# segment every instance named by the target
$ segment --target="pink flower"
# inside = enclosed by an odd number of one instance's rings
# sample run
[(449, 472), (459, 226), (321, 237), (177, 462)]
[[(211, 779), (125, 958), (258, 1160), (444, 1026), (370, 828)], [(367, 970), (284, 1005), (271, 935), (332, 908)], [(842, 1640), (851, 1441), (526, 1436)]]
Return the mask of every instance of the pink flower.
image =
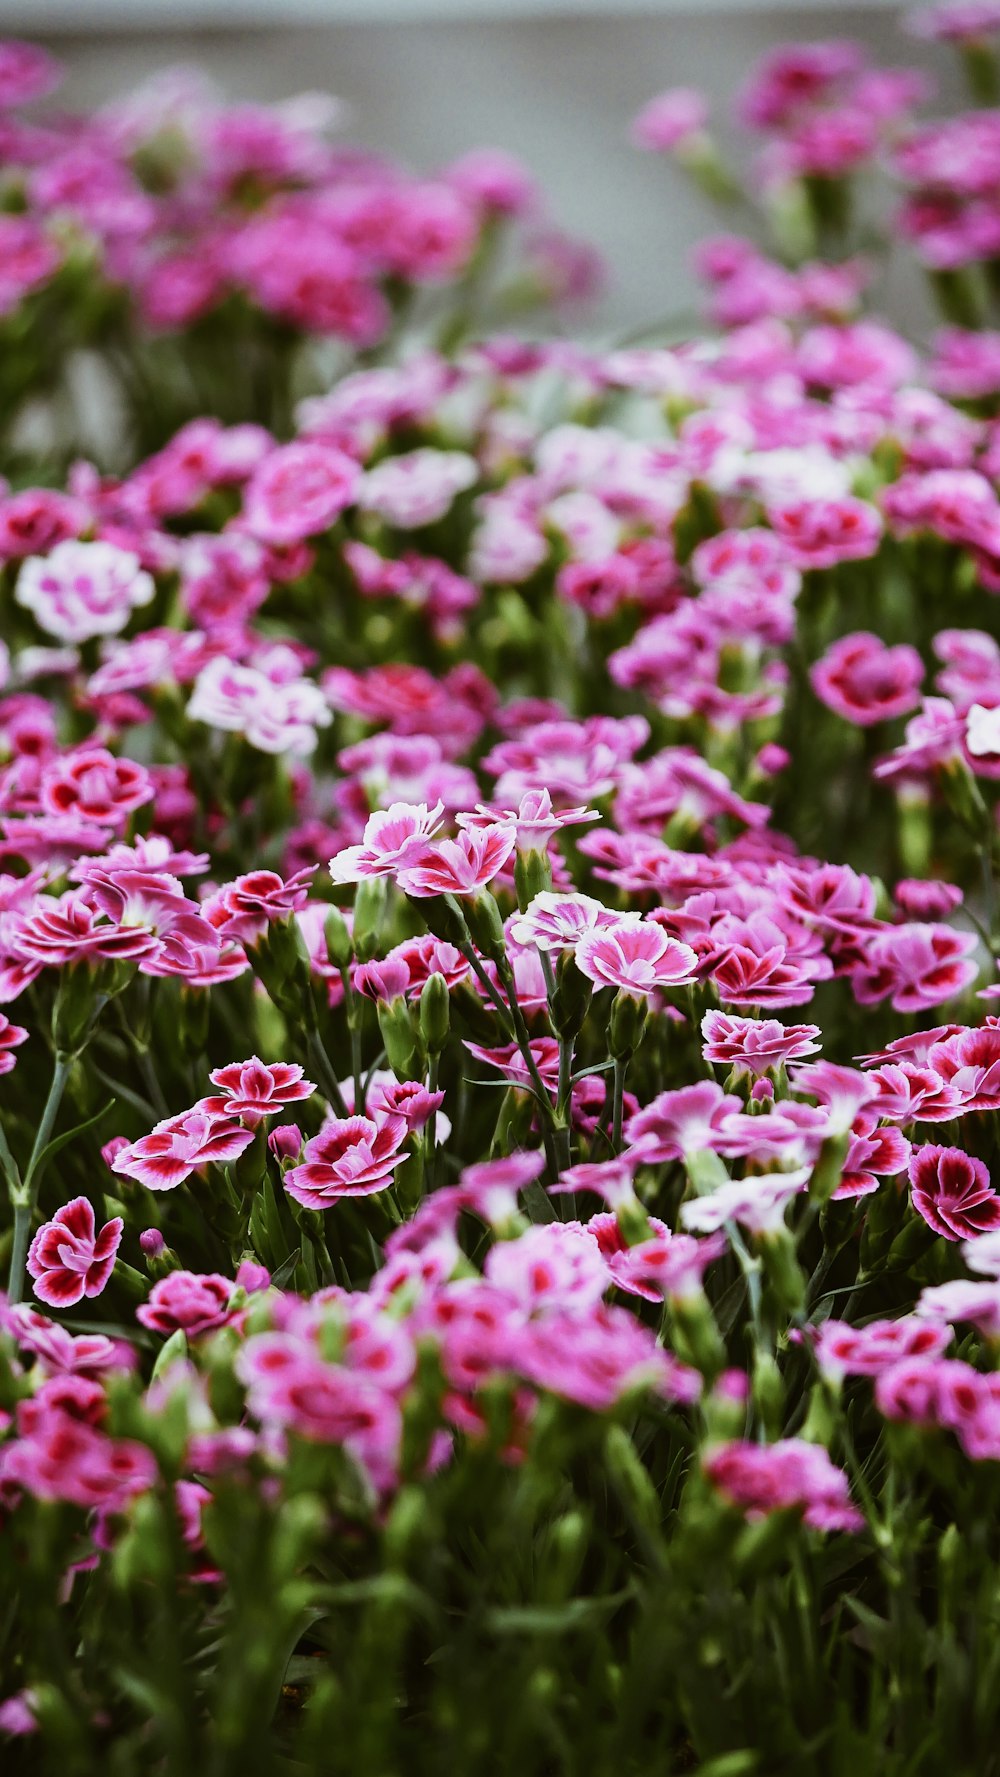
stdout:
[[(710, 1234), (722, 1229), (728, 1221), (734, 1221), (752, 1235), (765, 1238), (779, 1232), (785, 1226), (785, 1212), (792, 1199), (806, 1190), (812, 1170), (808, 1166), (788, 1172), (774, 1172), (722, 1184), (706, 1195), (687, 1200), (681, 1205), (680, 1218), (685, 1228), (697, 1233)], [(755, 1120), (765, 1124), (770, 1119), (766, 1116)]]
[(274, 755), (289, 754), (305, 758), (317, 747), (317, 730), (330, 724), (330, 712), (320, 686), (297, 672), (272, 674), (258, 666), (239, 664), (223, 656), (210, 659), (199, 671), (188, 706), (188, 717), (225, 732), (237, 733), (258, 750)]
[(67, 1307), (101, 1294), (111, 1276), (124, 1227), (123, 1219), (116, 1217), (110, 1220), (96, 1234), (94, 1211), (87, 1197), (78, 1197), (63, 1206), (34, 1236), (27, 1258), (27, 1269), (34, 1281), (34, 1294), (49, 1307)]
[(391, 1114), (381, 1122), (359, 1115), (329, 1121), (319, 1134), (306, 1143), (303, 1163), (285, 1173), (283, 1183), (291, 1195), (307, 1208), (325, 1209), (343, 1197), (362, 1196), (379, 1192), (391, 1185), (393, 1172), (406, 1159), (400, 1150), (410, 1131), (404, 1116)]
[(4, 109), (16, 107), (48, 94), (60, 84), (63, 77), (63, 66), (42, 47), (31, 43), (7, 38), (0, 45), (0, 106)]
[(606, 1266), (596, 1244), (580, 1226), (553, 1222), (527, 1229), (516, 1239), (498, 1241), (487, 1254), (483, 1272), (490, 1282), (516, 1300), (527, 1314), (550, 1307), (574, 1314), (586, 1314), (600, 1302), (610, 1282)]
[(440, 828), (444, 812), (443, 804), (439, 802), (430, 808), (425, 804), (393, 802), (388, 809), (374, 812), (366, 823), (361, 845), (344, 848), (330, 862), (330, 875), (335, 884), (359, 882), (371, 877), (394, 875), (408, 860), (422, 855), (428, 842)]
[(460, 831), (456, 838), (427, 845), (397, 871), (396, 879), (399, 887), (407, 895), (423, 898), (446, 894), (473, 898), (501, 871), (512, 855), (516, 844), (516, 828), (513, 824), (498, 824), (490, 827)]
[(357, 462), (334, 446), (312, 441), (298, 441), (276, 448), (254, 472), (244, 494), (243, 520), (250, 533), (269, 544), (293, 544), (328, 530), (358, 495), (363, 475)]
[(9, 1052), (28, 1040), (29, 1033), (26, 1029), (13, 1024), (4, 1014), (0, 1013), (0, 1076), (10, 1073), (15, 1068), (15, 1057)]
[(661, 1093), (629, 1119), (625, 1126), (625, 1137), (636, 1163), (660, 1164), (670, 1160), (682, 1159), (687, 1154), (713, 1148), (729, 1117), (742, 1109), (742, 1101), (735, 1096), (725, 1094), (716, 1081), (701, 1081), (692, 1085)]
[(927, 1055), (927, 1063), (958, 1096), (962, 1110), (966, 1113), (1000, 1109), (1000, 1027), (988, 1024), (977, 1029), (951, 1030), (939, 1041), (932, 1044)]
[(1000, 1199), (992, 1189), (989, 1172), (984, 1163), (960, 1149), (927, 1144), (914, 1150), (910, 1159), (909, 1174), (913, 1206), (932, 1229), (949, 1241), (956, 1242), (1000, 1228)]
[(13, 954), (23, 962), (44, 966), (59, 967), (80, 962), (115, 961), (137, 961), (156, 953), (160, 942), (149, 930), (134, 926), (120, 926), (106, 920), (80, 896), (69, 893), (54, 901), (40, 900), (33, 911), (13, 928), (9, 944)]
[(622, 919), (601, 902), (585, 894), (542, 891), (530, 901), (523, 915), (514, 916), (509, 930), (515, 943), (523, 945), (534, 944), (539, 950), (568, 949), (574, 947), (583, 935), (594, 928), (617, 926)]
[(480, 803), (474, 814), (461, 813), (456, 817), (459, 827), (472, 829), (512, 823), (516, 826), (518, 852), (543, 851), (557, 831), (567, 826), (581, 824), (601, 819), (598, 812), (582, 806), (555, 811), (547, 788), (526, 791), (517, 810), (494, 811)]
[(848, 560), (869, 558), (877, 552), (881, 538), (882, 524), (878, 511), (865, 501), (845, 495), (837, 499), (811, 499), (769, 508), (768, 514), (771, 524), (788, 548), (791, 560), (800, 569), (815, 569), (829, 567)]
[(180, 1270), (172, 1272), (154, 1284), (147, 1302), (136, 1310), (136, 1318), (149, 1329), (167, 1337), (180, 1329), (191, 1339), (224, 1324), (228, 1318), (235, 1285), (232, 1281), (218, 1274), (196, 1274)]
[(39, 787), (39, 799), (46, 812), (59, 816), (76, 815), (86, 819), (116, 827), (123, 826), (131, 813), (153, 799), (155, 791), (150, 775), (143, 766), (128, 759), (116, 758), (104, 748), (86, 748), (52, 763), (44, 772)]
[(977, 977), (978, 965), (969, 955), (977, 946), (974, 934), (960, 934), (943, 925), (912, 923), (880, 930), (864, 944), (863, 959), (851, 970), (851, 986), (860, 1005), (875, 1004), (889, 996), (894, 1009), (903, 1012), (923, 1011), (955, 997)]
[(202, 905), (202, 911), (222, 938), (253, 946), (261, 942), (272, 924), (288, 921), (305, 907), (308, 897), (308, 886), (313, 874), (312, 868), (304, 868), (285, 880), (273, 871), (259, 870), (247, 874), (226, 885)]
[(576, 965), (599, 988), (611, 986), (634, 998), (647, 997), (656, 991), (693, 981), (698, 964), (697, 955), (689, 946), (669, 937), (662, 927), (649, 922), (626, 919), (587, 931), (578, 941), (575, 952)]
[(630, 133), (633, 144), (640, 149), (656, 152), (670, 152), (703, 133), (707, 124), (708, 110), (704, 97), (698, 90), (687, 88), (673, 88), (662, 93), (648, 103), (633, 120)]
[(865, 1521), (851, 1503), (846, 1475), (834, 1467), (825, 1449), (800, 1439), (788, 1439), (769, 1446), (736, 1441), (717, 1448), (704, 1458), (704, 1471), (714, 1486), (753, 1520), (775, 1511), (800, 1508), (805, 1525), (822, 1530), (860, 1530)]
[(895, 1320), (875, 1320), (857, 1328), (843, 1321), (829, 1320), (810, 1332), (818, 1366), (824, 1374), (836, 1380), (848, 1375), (876, 1376), (903, 1359), (938, 1357), (949, 1343), (948, 1329), (912, 1315)]
[(40, 627), (63, 643), (81, 643), (95, 636), (114, 635), (125, 627), (134, 608), (150, 603), (156, 590), (151, 576), (141, 568), (138, 557), (108, 542), (66, 539), (56, 544), (46, 558), (35, 556), (25, 560), (18, 575), (15, 598), (32, 613)]
[(308, 1098), (316, 1089), (313, 1083), (303, 1079), (303, 1069), (299, 1064), (276, 1063), (267, 1066), (255, 1056), (244, 1062), (229, 1064), (210, 1073), (210, 1080), (222, 1089), (222, 1097), (201, 1100), (199, 1108), (216, 1117), (240, 1117), (250, 1129), (255, 1127), (267, 1116), (291, 1104)]
[(819, 1027), (808, 1025), (784, 1025), (775, 1019), (762, 1020), (738, 1017), (718, 1010), (709, 1010), (703, 1017), (701, 1029), (706, 1040), (702, 1052), (705, 1059), (718, 1065), (726, 1065), (736, 1073), (758, 1077), (787, 1063), (818, 1052)]
[(171, 1190), (193, 1173), (210, 1164), (218, 1164), (237, 1158), (253, 1142), (253, 1130), (244, 1127), (234, 1118), (210, 1114), (198, 1107), (159, 1122), (152, 1132), (125, 1147), (112, 1162), (112, 1170), (119, 1175), (132, 1178), (150, 1190)]
[(460, 451), (447, 451), (426, 447), (397, 456), (386, 458), (365, 474), (357, 503), (398, 529), (416, 529), (438, 521), (447, 514), (456, 496), (473, 485), (478, 478), (479, 470), (475, 459)]
[(5, 1446), (0, 1454), (0, 1483), (13, 1483), (39, 1499), (65, 1501), (86, 1510), (120, 1511), (130, 1498), (155, 1486), (158, 1474), (155, 1458), (147, 1447), (133, 1440), (108, 1438), (103, 1432), (63, 1411), (52, 1409), (34, 1417), (29, 1434)]
[(857, 632), (837, 640), (811, 669), (810, 678), (815, 693), (828, 708), (858, 726), (872, 726), (908, 713), (918, 706), (924, 670), (918, 650), (906, 644), (888, 647), (876, 636), (868, 632)]

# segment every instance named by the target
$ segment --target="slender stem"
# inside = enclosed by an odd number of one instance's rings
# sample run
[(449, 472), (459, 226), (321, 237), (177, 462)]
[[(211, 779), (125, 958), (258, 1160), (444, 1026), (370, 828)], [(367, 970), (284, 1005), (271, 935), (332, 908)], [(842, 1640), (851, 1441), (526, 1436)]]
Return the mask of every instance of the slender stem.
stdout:
[(627, 1063), (624, 1058), (616, 1057), (614, 1061), (612, 1142), (615, 1153), (620, 1153), (622, 1145), (623, 1105), (625, 1079)]
[(10, 1185), (14, 1224), (7, 1298), (10, 1305), (17, 1305), (23, 1298), (25, 1266), (31, 1227), (36, 1205), (44, 1152), (49, 1142), (68, 1079), (71, 1059), (57, 1051), (54, 1062), (52, 1079), (23, 1181), (19, 1186)]
[[(426, 1165), (428, 1188), (431, 1186), (436, 1152), (436, 1122), (437, 1114), (435, 1108), (428, 1118), (425, 1132), (426, 1150)], [(440, 1058), (439, 1054), (434, 1054), (429, 1058), (428, 1079), (428, 1090), (432, 1093), (436, 1092), (438, 1085)]]
[(308, 1039), (309, 1051), (320, 1078), (319, 1082), (328, 1100), (342, 1118), (348, 1116), (347, 1107), (325, 1048), (318, 1031), (314, 1029), (309, 1032)]

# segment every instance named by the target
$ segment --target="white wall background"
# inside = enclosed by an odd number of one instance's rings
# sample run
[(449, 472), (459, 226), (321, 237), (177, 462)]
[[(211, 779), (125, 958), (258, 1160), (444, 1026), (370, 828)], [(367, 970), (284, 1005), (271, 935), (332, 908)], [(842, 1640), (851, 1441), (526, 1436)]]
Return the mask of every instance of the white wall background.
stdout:
[[(852, 35), (867, 40), (882, 60), (948, 67), (947, 59), (899, 32), (890, 8), (792, 4), (763, 9), (735, 0), (707, 0), (682, 12), (673, 0), (656, 0), (643, 11), (608, 0), (525, 0), (534, 17), (526, 17), (516, 0), (268, 0), (269, 25), (247, 23), (259, 0), (198, 0), (201, 19), (233, 14), (233, 22), (197, 30), (182, 20), (185, 0), (0, 0), (0, 29), (38, 35), (55, 17), (74, 29), (46, 30), (46, 38), (69, 65), (66, 101), (89, 106), (172, 62), (198, 63), (237, 98), (279, 98), (307, 88), (332, 90), (351, 106), (350, 136), (428, 169), (479, 143), (504, 147), (521, 155), (538, 175), (558, 221), (594, 241), (610, 262), (614, 287), (601, 318), (610, 330), (623, 332), (690, 306), (696, 292), (686, 263), (691, 246), (714, 220), (670, 165), (632, 151), (626, 140), (627, 121), (647, 98), (668, 85), (700, 85), (722, 106), (762, 50), (783, 39)], [(171, 28), (141, 28), (153, 13), (174, 20)], [(379, 20), (383, 6), (410, 19)], [(121, 17), (114, 30), (97, 27), (113, 13)], [(361, 10), (367, 22), (346, 22), (341, 15)], [(445, 11), (495, 15), (442, 18)], [(329, 23), (296, 23), (307, 13)]]

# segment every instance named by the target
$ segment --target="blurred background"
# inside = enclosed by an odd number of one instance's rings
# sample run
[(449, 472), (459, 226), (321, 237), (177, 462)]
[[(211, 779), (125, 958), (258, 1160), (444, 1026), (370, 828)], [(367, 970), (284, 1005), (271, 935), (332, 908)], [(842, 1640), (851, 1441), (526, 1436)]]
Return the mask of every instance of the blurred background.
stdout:
[(722, 108), (761, 52), (783, 39), (854, 36), (870, 43), (883, 61), (935, 67), (947, 85), (948, 59), (900, 32), (900, 7), (873, 0), (865, 7), (799, 4), (762, 7), (743, 0), (704, 0), (692, 7), (665, 0), (639, 7), (613, 0), (268, 0), (0, 0), (0, 31), (44, 40), (70, 69), (61, 97), (73, 107), (101, 102), (168, 65), (198, 65), (235, 99), (279, 99), (307, 89), (332, 91), (346, 103), (342, 133), (427, 171), (476, 145), (502, 146), (524, 159), (545, 190), (554, 220), (596, 245), (610, 265), (610, 284), (595, 321), (616, 336), (689, 310), (696, 297), (689, 250), (711, 223), (711, 213), (669, 162), (631, 150), (626, 135), (629, 119), (648, 98), (669, 85), (698, 85)]

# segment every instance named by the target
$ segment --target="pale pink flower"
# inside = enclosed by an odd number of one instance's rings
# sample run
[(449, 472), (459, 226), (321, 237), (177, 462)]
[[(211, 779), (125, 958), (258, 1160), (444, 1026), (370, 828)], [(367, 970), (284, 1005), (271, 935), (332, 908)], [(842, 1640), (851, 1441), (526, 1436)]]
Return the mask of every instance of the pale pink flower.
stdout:
[(34, 1282), (34, 1294), (49, 1307), (67, 1307), (101, 1294), (111, 1275), (124, 1227), (121, 1217), (112, 1218), (96, 1233), (93, 1207), (86, 1197), (77, 1197), (63, 1206), (35, 1233), (27, 1257), (27, 1269)]
[(66, 539), (56, 544), (47, 557), (29, 557), (20, 567), (15, 592), (16, 601), (32, 612), (40, 628), (64, 643), (81, 643), (97, 636), (116, 634), (125, 627), (135, 608), (150, 603), (156, 591), (152, 577), (141, 568), (139, 558), (109, 542)]
[(758, 1077), (787, 1063), (818, 1052), (819, 1027), (808, 1025), (784, 1025), (774, 1018), (765, 1020), (745, 1018), (713, 1009), (705, 1012), (701, 1028), (705, 1041), (702, 1052), (706, 1060), (719, 1065), (726, 1065), (734, 1072)]
[(786, 1209), (791, 1201), (807, 1189), (812, 1168), (802, 1167), (790, 1172), (774, 1172), (722, 1184), (707, 1195), (687, 1200), (681, 1205), (680, 1218), (685, 1228), (694, 1232), (708, 1234), (723, 1228), (727, 1222), (734, 1221), (753, 1236), (766, 1237), (778, 1232), (784, 1227)]
[(708, 119), (707, 103), (701, 91), (689, 88), (672, 88), (660, 94), (645, 105), (632, 122), (630, 133), (633, 144), (640, 149), (655, 152), (669, 152), (684, 146), (704, 133)]
[(355, 883), (370, 877), (391, 876), (411, 858), (422, 855), (426, 844), (441, 827), (444, 811), (441, 801), (429, 808), (426, 804), (394, 802), (385, 810), (376, 811), (368, 818), (360, 845), (344, 848), (330, 862), (331, 879), (338, 884)]
[(578, 967), (599, 988), (611, 986), (634, 998), (648, 997), (655, 992), (693, 981), (698, 965), (697, 955), (689, 946), (669, 937), (662, 927), (647, 921), (628, 919), (586, 931), (576, 944), (575, 960)]
[(864, 1327), (855, 1327), (846, 1322), (832, 1319), (809, 1331), (818, 1365), (823, 1374), (837, 1381), (848, 1375), (877, 1376), (902, 1359), (939, 1357), (949, 1342), (949, 1331), (913, 1314), (894, 1320), (869, 1321)]
[(457, 495), (472, 486), (478, 480), (479, 468), (474, 458), (462, 451), (446, 451), (425, 447), (397, 456), (387, 458), (365, 473), (358, 497), (358, 503), (398, 529), (415, 529), (436, 522), (445, 516)]
[(327, 701), (319, 686), (303, 676), (278, 679), (254, 666), (238, 664), (223, 656), (210, 660), (199, 672), (188, 705), (188, 717), (220, 730), (240, 734), (253, 746), (262, 752), (307, 757), (317, 745), (317, 729), (329, 725), (331, 716)]
[(544, 851), (554, 834), (564, 827), (600, 820), (600, 813), (584, 806), (554, 810), (548, 789), (526, 790), (517, 810), (493, 810), (480, 803), (474, 813), (460, 813), (457, 817), (458, 827), (474, 829), (500, 824), (515, 823), (517, 835), (516, 843), (518, 852)]
[(959, 995), (976, 977), (979, 965), (969, 954), (977, 948), (975, 935), (955, 932), (945, 925), (910, 923), (895, 927), (885, 927), (870, 937), (864, 945), (863, 958), (851, 971), (851, 986), (860, 1005), (875, 1004), (889, 996), (893, 1009), (903, 1012), (923, 1011)]
[(927, 1063), (958, 1096), (961, 1108), (966, 1113), (1000, 1109), (1000, 1027), (987, 1024), (977, 1029), (962, 1029), (954, 1027), (941, 1027), (940, 1039), (931, 1045), (927, 1054)]

